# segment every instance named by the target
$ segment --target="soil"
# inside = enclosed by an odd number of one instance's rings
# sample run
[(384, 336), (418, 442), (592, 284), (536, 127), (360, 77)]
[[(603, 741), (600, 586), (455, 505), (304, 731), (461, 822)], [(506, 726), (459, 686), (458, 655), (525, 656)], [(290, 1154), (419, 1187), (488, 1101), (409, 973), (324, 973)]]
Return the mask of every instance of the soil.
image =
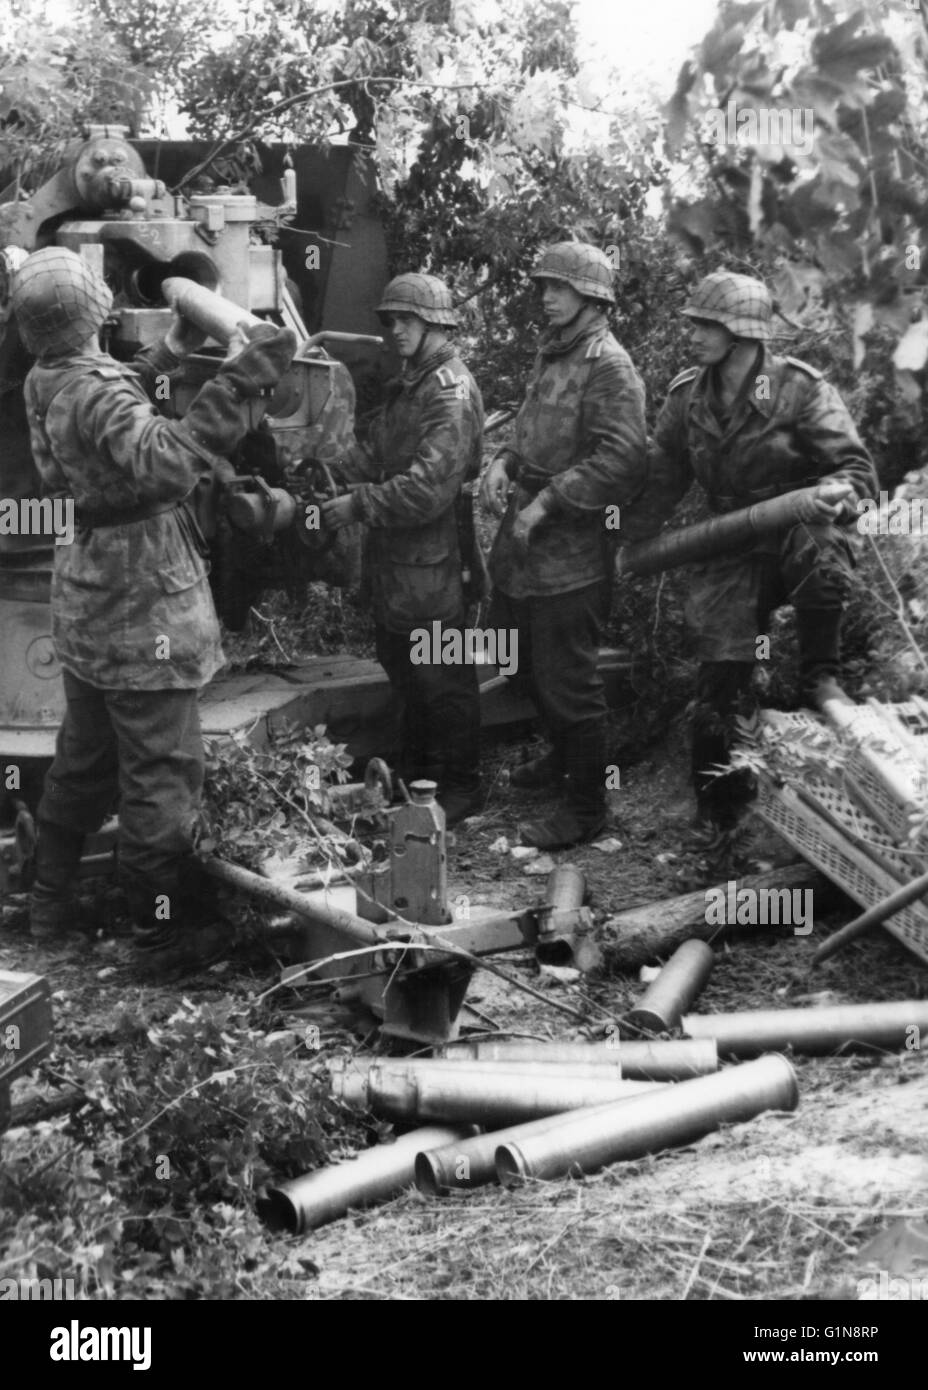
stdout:
[[(869, 1269), (860, 1251), (869, 1240), (901, 1217), (921, 1215), (928, 1205), (928, 1076), (924, 1050), (795, 1059), (801, 1102), (793, 1113), (768, 1113), (693, 1143), (586, 1177), (530, 1184), (513, 1193), (492, 1187), (430, 1200), (414, 1191), (301, 1237), (268, 1233), (267, 1242), (307, 1268), (305, 1284), (291, 1296), (312, 1299), (854, 1299)], [(615, 912), (797, 857), (756, 820), (740, 842), (737, 863), (712, 863), (688, 845), (693, 813), (681, 731), (676, 728), (660, 751), (622, 772), (622, 789), (610, 793), (610, 826), (599, 839), (620, 841), (606, 850), (588, 846), (551, 856), (584, 870), (599, 927)], [(167, 1017), (185, 995), (197, 1000), (254, 994), (274, 983), (275, 963), (255, 950), (176, 988), (139, 987), (132, 979), (126, 940), (108, 935), (51, 949), (31, 941), (25, 929), (21, 902), (5, 906), (0, 939), (0, 968), (46, 974), (54, 988), (55, 1051), (47, 1067), (65, 1069), (68, 1056), (98, 1054), (112, 1048), (126, 1016)], [(721, 945), (708, 983), (695, 1007), (698, 1012), (919, 998), (928, 996), (928, 967), (882, 931), (857, 941), (812, 974), (809, 960), (822, 935), (855, 914), (849, 902), (819, 920), (808, 937), (777, 927)], [(584, 1036), (580, 1023), (614, 1018), (643, 991), (639, 979), (540, 971), (529, 951), (493, 957), (503, 971), (551, 999), (548, 1005), (488, 972), (477, 972), (468, 991), (463, 1028), (562, 1039)], [(485, 754), (485, 807), (457, 830), (449, 852), (449, 901), (465, 895), (474, 907), (512, 908), (539, 900), (546, 879), (504, 851), (500, 837), (517, 844), (517, 819), (553, 804), (546, 793), (519, 793), (506, 784), (505, 769), (533, 750), (527, 742), (499, 742)], [(333, 1019), (332, 1052), (351, 1043), (343, 1011), (318, 1001), (314, 1008)], [(295, 989), (284, 1011), (296, 1027), (306, 1002)], [(569, 1004), (577, 1019), (555, 1009)]]

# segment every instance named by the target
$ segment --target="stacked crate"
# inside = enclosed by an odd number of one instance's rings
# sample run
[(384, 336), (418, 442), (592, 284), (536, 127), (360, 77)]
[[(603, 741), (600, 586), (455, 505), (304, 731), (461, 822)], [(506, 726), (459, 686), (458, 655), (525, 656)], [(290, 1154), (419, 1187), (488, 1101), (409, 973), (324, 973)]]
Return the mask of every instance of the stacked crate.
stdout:
[[(822, 714), (763, 711), (762, 722), (769, 735), (787, 737), (830, 730), (839, 736), (846, 757), (837, 771), (822, 772), (812, 765), (777, 782), (770, 776), (762, 777), (757, 813), (802, 855), (863, 907), (871, 907), (928, 868), (928, 703), (918, 696), (904, 703), (886, 704), (871, 699), (858, 706), (846, 699), (826, 699)], [(928, 906), (921, 900), (891, 916), (884, 928), (928, 963)]]

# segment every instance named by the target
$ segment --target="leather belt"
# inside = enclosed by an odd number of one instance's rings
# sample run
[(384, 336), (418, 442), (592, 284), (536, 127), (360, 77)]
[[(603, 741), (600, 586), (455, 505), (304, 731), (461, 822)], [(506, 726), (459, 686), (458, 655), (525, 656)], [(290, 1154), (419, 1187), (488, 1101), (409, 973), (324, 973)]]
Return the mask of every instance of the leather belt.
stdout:
[(97, 511), (77, 507), (75, 519), (77, 529), (88, 531), (140, 522), (177, 509), (180, 504), (173, 502), (159, 507), (143, 506), (123, 510)]

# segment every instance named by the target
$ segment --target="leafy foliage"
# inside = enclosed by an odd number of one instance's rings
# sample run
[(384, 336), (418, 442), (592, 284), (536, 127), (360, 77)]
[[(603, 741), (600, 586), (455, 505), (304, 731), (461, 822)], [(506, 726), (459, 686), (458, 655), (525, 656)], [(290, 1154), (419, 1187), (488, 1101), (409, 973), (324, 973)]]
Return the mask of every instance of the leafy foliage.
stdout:
[(311, 1273), (276, 1249), (254, 1213), (255, 1198), (264, 1184), (305, 1173), (346, 1147), (363, 1145), (360, 1127), (346, 1129), (308, 1070), (313, 1054), (295, 1032), (266, 1030), (248, 1022), (249, 1008), (231, 1002), (196, 1005), (186, 999), (170, 1017), (157, 1024), (128, 1011), (117, 1021), (117, 1046), (104, 1055), (65, 1057), (63, 1064), (92, 1101), (64, 1130), (47, 1126), (6, 1136), (0, 1179), (0, 1269), (17, 1277), (74, 1277), (81, 1296), (91, 1298), (242, 1298), (274, 1288), (285, 1298)]
[[(853, 369), (873, 373), (878, 380), (862, 383), (867, 415), (877, 416), (879, 400), (889, 423), (875, 441), (882, 480), (892, 486), (924, 456), (921, 403), (928, 348), (923, 322), (928, 250), (928, 120), (923, 96), (928, 37), (921, 12), (873, 3), (826, 7), (811, 0), (776, 0), (745, 4), (723, 0), (715, 23), (691, 61), (685, 63), (666, 113), (667, 153), (687, 166), (687, 191), (669, 197), (668, 229), (696, 256), (721, 251), (730, 265), (735, 258), (754, 257), (775, 290), (788, 334), (819, 342), (826, 367), (844, 342), (853, 347)], [(791, 144), (774, 137), (759, 123), (762, 110), (794, 118)], [(891, 446), (887, 434), (905, 451), (901, 462)]]
[(86, 122), (124, 123), (135, 129), (155, 87), (154, 74), (133, 64), (126, 49), (92, 7), (76, 23), (48, 24), (47, 7), (32, 0), (16, 0), (0, 14), (0, 166), (12, 171), (15, 181), (31, 189), (51, 175), (67, 145), (75, 139)]
[(313, 835), (312, 825), (329, 811), (328, 786), (346, 782), (353, 759), (345, 744), (332, 744), (321, 725), (308, 734), (303, 728), (278, 735), (266, 748), (254, 748), (243, 735), (235, 735), (208, 748), (205, 806), (215, 831), (199, 846), (204, 853), (213, 852), (241, 861), (259, 862), (266, 857), (270, 845), (284, 857), (309, 847), (315, 856), (323, 837), (318, 831)]

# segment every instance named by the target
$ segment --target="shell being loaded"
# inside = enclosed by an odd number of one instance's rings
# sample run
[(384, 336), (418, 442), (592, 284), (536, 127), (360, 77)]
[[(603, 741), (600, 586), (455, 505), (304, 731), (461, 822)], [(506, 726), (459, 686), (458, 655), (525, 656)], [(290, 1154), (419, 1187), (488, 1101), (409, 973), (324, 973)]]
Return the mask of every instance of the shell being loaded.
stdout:
[(472, 1041), (454, 1041), (441, 1048), (441, 1057), (457, 1060), (474, 1059), (504, 1062), (576, 1063), (582, 1065), (618, 1066), (623, 1079), (667, 1081), (715, 1072), (718, 1068), (718, 1053), (713, 1039), (658, 1041), (619, 1041), (613, 1042), (539, 1042), (515, 1039), (507, 1040), (484, 1039)]
[[(337, 152), (323, 161), (319, 151), (267, 149), (254, 193), (167, 195), (209, 148), (161, 141), (138, 150), (111, 127), (101, 127), (63, 152), (61, 166), (28, 200), (4, 205), (0, 289), (32, 262), (36, 268), (53, 257), (104, 272), (114, 298), (100, 337), (107, 352), (122, 363), (163, 337), (172, 323), (171, 296), (195, 319), (210, 308), (206, 328), (223, 343), (229, 326), (261, 317), (284, 322), (306, 340), (260, 430), (247, 436), (237, 461), (233, 514), (247, 524), (238, 530), (218, 506), (219, 489), (197, 491), (197, 519), (210, 547), (211, 585), (226, 626), (239, 631), (267, 588), (285, 588), (296, 598), (306, 581), (350, 584), (360, 562), (359, 536), (349, 527), (324, 549), (304, 521), (320, 499), (312, 470), (317, 462), (331, 466), (353, 447), (354, 384), (348, 362), (370, 390), (393, 369), (383, 362), (373, 307), (384, 283), (384, 229), (350, 152)], [(52, 645), (49, 588), (57, 531), (31, 514), (43, 493), (31, 454), (23, 391), (10, 388), (0, 402), (0, 498), (22, 517), (0, 517), (0, 633), (5, 659), (0, 684), (0, 758), (18, 765), (50, 760), (64, 708), (61, 674)], [(287, 157), (327, 218), (345, 196), (351, 199), (362, 252), (333, 258), (326, 242), (314, 267), (291, 267), (289, 282), (278, 250), (256, 243), (252, 230), (280, 205), (274, 165)], [(164, 411), (179, 417), (222, 361), (221, 350), (187, 357), (171, 374), (169, 395), (158, 398)], [(31, 364), (12, 313), (0, 322), (0, 377), (12, 387), (24, 380)], [(339, 361), (316, 348), (319, 334), (340, 331)], [(243, 704), (240, 726), (265, 728), (266, 705), (256, 712)], [(11, 818), (9, 800), (0, 787), (0, 838)], [(304, 293), (315, 337), (300, 319), (299, 302)], [(328, 721), (313, 694), (312, 724)], [(144, 176), (149, 155), (165, 183)], [(280, 683), (268, 676), (265, 700)], [(221, 675), (215, 684), (232, 687), (236, 680)]]
[(555, 1178), (570, 1173), (589, 1173), (619, 1160), (632, 1160), (677, 1144), (690, 1142), (725, 1124), (743, 1122), (769, 1109), (794, 1110), (798, 1102), (798, 1083), (792, 1067), (784, 1057), (773, 1055), (708, 1076), (695, 1078), (612, 1107), (578, 1114), (552, 1131), (500, 1144), (496, 1154), (497, 1175), (502, 1184), (511, 1188), (530, 1178)]
[(816, 512), (813, 503), (817, 488), (795, 489), (775, 498), (686, 527), (665, 531), (654, 538), (621, 546), (616, 556), (616, 572), (619, 577), (629, 574), (647, 576), (730, 552), (749, 544), (758, 537), (787, 528), (799, 522), (815, 520)]
[(413, 1183), (415, 1159), (418, 1153), (433, 1147), (445, 1145), (472, 1134), (472, 1127), (430, 1126), (405, 1135), (391, 1143), (378, 1145), (353, 1159), (321, 1169), (268, 1191), (268, 1217), (296, 1234), (338, 1219), (352, 1208), (363, 1207), (389, 1198)]
[(556, 1074), (534, 1076), (516, 1072), (497, 1074), (485, 1071), (472, 1071), (464, 1064), (439, 1070), (400, 1064), (375, 1063), (365, 1071), (347, 1071), (332, 1075), (332, 1097), (350, 1105), (395, 1120), (460, 1120), (493, 1127), (540, 1118), (565, 1111), (627, 1099), (653, 1089), (658, 1083), (626, 1081), (610, 1076), (583, 1079)]
[(164, 279), (162, 289), (164, 299), (173, 309), (222, 344), (227, 346), (239, 324), (249, 327), (262, 323), (259, 317), (226, 299), (218, 293), (185, 277), (173, 276)]
[(928, 999), (872, 1004), (739, 1012), (711, 1015), (686, 1015), (682, 1020), (682, 1029), (687, 1036), (694, 1038), (714, 1038), (721, 1057), (751, 1057), (771, 1049), (791, 1047), (797, 1053), (820, 1054), (861, 1048), (898, 1049), (910, 1047), (928, 1033)]

